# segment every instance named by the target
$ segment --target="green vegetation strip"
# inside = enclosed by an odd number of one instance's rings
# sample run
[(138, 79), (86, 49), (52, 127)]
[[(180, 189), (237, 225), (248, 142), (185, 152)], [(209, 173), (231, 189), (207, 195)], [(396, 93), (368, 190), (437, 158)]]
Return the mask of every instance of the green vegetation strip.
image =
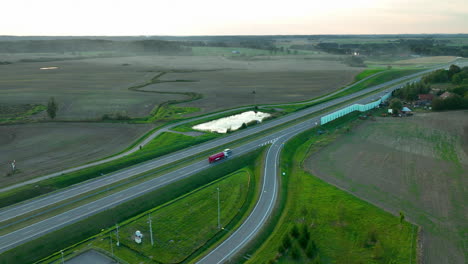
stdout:
[(155, 207), (159, 206), (213, 181), (247, 166), (255, 166), (258, 157), (263, 153), (264, 149), (259, 149), (243, 156), (224, 161), (222, 166), (215, 166), (182, 180), (162, 188), (158, 190), (144, 195), (125, 203), (90, 217), (82, 221), (75, 223), (57, 231), (50, 233), (32, 241), (28, 242), (6, 252), (2, 253), (1, 263), (33, 263), (33, 262), (51, 255), (59, 249), (71, 246), (79, 241), (84, 243), (96, 238), (96, 234), (100, 233), (102, 228), (113, 227), (115, 224), (136, 216)]
[[(325, 98), (322, 97), (326, 96), (326, 95), (316, 98), (318, 99), (322, 98), (321, 100), (310, 103), (305, 102), (302, 104), (293, 104), (281, 106), (280, 105), (270, 106), (265, 106), (265, 108), (280, 108), (284, 111), (288, 113), (295, 112), (313, 106), (327, 102), (350, 94), (355, 93), (368, 88), (402, 77), (418, 72), (423, 71), (420, 69), (407, 69), (403, 70), (388, 70), (378, 75), (372, 77), (362, 82), (355, 85), (351, 88), (342, 91), (332, 96)], [(396, 85), (392, 84), (391, 86)], [(384, 87), (383, 89), (388, 88)]]
[(26, 104), (24, 105), (18, 105), (8, 106), (6, 105), (0, 106), (0, 124), (5, 124), (16, 123), (20, 121), (27, 121), (30, 117), (39, 113), (46, 110), (46, 106), (39, 104)]
[(327, 183), (304, 171), (302, 163), (307, 156), (328, 144), (341, 134), (347, 133), (360, 113), (353, 113), (323, 126), (319, 129), (328, 132), (322, 135), (317, 134), (318, 129), (313, 129), (300, 134), (285, 144), (281, 159), (281, 171), (286, 173), (282, 178), (282, 184), (279, 206), (274, 216), (260, 236), (247, 253), (252, 255), (247, 263), (416, 263), (416, 227), (398, 218)]
[(385, 71), (385, 69), (383, 68), (377, 68), (373, 69), (368, 69), (364, 70), (354, 77), (356, 82), (366, 78), (367, 77), (371, 76), (371, 75), (379, 73)]

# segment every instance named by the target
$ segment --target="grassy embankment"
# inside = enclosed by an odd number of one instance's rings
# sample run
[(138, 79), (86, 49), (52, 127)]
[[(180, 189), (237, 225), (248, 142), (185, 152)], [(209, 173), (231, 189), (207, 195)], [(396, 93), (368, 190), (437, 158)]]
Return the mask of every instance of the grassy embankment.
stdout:
[[(252, 199), (248, 199), (250, 193), (254, 193), (256, 181), (253, 177), (252, 168), (246, 167), (165, 204), (145, 212), (134, 218), (119, 224), (120, 247), (114, 247), (114, 255), (119, 259), (132, 264), (136, 261), (170, 263), (178, 263), (199, 253), (209, 246), (210, 242), (218, 233), (226, 234), (217, 228), (217, 187), (220, 188), (221, 222), (223, 227), (232, 226), (244, 213)], [(117, 236), (115, 232), (105, 233), (93, 240), (68, 249), (66, 253), (70, 258), (90, 248), (96, 248), (107, 251), (107, 255), (111, 254), (109, 235), (112, 235), (112, 240), (117, 242)], [(140, 230), (144, 236), (142, 244), (138, 245), (132, 239), (135, 230)], [(150, 244), (149, 216), (151, 217), (154, 240), (154, 247)]]
[[(311, 153), (325, 146), (352, 127), (359, 114), (354, 113), (327, 124), (320, 128), (326, 130), (327, 134), (317, 135), (317, 129), (312, 129), (297, 136), (285, 145), (281, 159), (281, 171), (286, 172), (286, 176), (282, 176), (282, 186), (280, 202), (276, 215), (257, 241), (266, 241), (252, 245), (250, 252), (253, 256), (247, 263), (391, 263), (416, 263), (416, 238), (417, 228), (406, 221), (400, 222), (399, 218), (392, 215), (335, 187), (328, 184), (304, 171), (302, 164), (303, 160)], [(293, 231), (297, 226), (297, 232)]]
[[(214, 166), (185, 179), (181, 180), (162, 188), (110, 209), (68, 226), (66, 228), (50, 233), (35, 240), (26, 243), (6, 252), (2, 253), (0, 263), (32, 263), (53, 254), (51, 257), (57, 257), (60, 253), (54, 253), (59, 249), (72, 248), (78, 244), (83, 244), (102, 239), (102, 235), (107, 236), (101, 233), (102, 228), (109, 228), (105, 233), (109, 234), (114, 228), (115, 223), (120, 223), (126, 220), (139, 215), (153, 208), (160, 206), (225, 176), (243, 168), (248, 168), (250, 172), (258, 173), (257, 168), (261, 167), (261, 157), (264, 153), (264, 149), (259, 149), (246, 155), (224, 161), (222, 166)], [(249, 202), (242, 205), (247, 206), (239, 211), (244, 213), (250, 208), (256, 194), (249, 193), (247, 198)], [(238, 223), (242, 216), (236, 215), (230, 223), (235, 224), (234, 222)], [(207, 237), (204, 247), (208, 247), (214, 242)], [(252, 187), (254, 181), (250, 181)], [(186, 224), (192, 224), (189, 220)], [(220, 235), (225, 235), (222, 233), (216, 233)], [(137, 220), (136, 218), (128, 221)]]
[(116, 160), (77, 171), (69, 173), (32, 184), (17, 188), (0, 194), (0, 207), (7, 206), (16, 203), (44, 194), (90, 179), (134, 165), (178, 150), (204, 142), (217, 137), (217, 135), (212, 133), (207, 133), (201, 136), (193, 137), (174, 133), (164, 132), (153, 140), (147, 145), (140, 150), (134, 153)]
[(355, 82), (359, 81), (374, 74), (385, 71), (385, 69), (383, 68), (377, 68), (373, 69), (366, 69), (361, 72), (355, 76)]
[[(278, 106), (284, 111), (289, 113), (297, 111), (316, 105), (329, 101), (333, 100), (340, 97), (355, 93), (360, 91), (371, 87), (377, 85), (402, 77), (419, 72), (422, 69), (400, 69), (398, 70), (394, 69), (392, 70), (388, 70), (380, 74), (370, 78), (362, 82), (352, 86), (351, 88), (342, 91), (334, 95), (324, 99), (317, 101), (313, 103), (308, 103), (293, 105)], [(372, 74), (368, 72), (363, 74), (363, 76), (368, 76)]]

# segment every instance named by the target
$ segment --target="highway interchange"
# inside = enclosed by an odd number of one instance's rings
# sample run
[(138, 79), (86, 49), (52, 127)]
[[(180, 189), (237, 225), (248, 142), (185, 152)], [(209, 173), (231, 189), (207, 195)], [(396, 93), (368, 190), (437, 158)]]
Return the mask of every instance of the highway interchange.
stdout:
[[(178, 152), (113, 173), (95, 180), (88, 181), (51, 194), (0, 210), (0, 222), (15, 218), (19, 218), (23, 215), (65, 201), (69, 200), (92, 191), (171, 163), (180, 161), (214, 148), (232, 143), (243, 138), (262, 132), (270, 131), (277, 126), (317, 112), (387, 86), (405, 81), (413, 81), (426, 72), (422, 72), (394, 80), (362, 91), (338, 98), (256, 126)], [(203, 263), (222, 263), (231, 258), (257, 234), (272, 212), (278, 195), (278, 161), (281, 148), (286, 141), (301, 132), (314, 127), (319, 120), (319, 115), (304, 121), (275, 131), (261, 138), (257, 138), (241, 144), (233, 149), (234, 156), (238, 156), (254, 150), (268, 142), (273, 142), (267, 153), (261, 189), (261, 194), (254, 208), (242, 225), (212, 251), (198, 262)], [(120, 204), (184, 178), (188, 177), (211, 166), (222, 166), (222, 163), (210, 165), (206, 160), (197, 161), (158, 177), (130, 187), (36, 223), (0, 236), (0, 253), (48, 233)], [(369, 98), (375, 99), (403, 85), (399, 84), (377, 93), (348, 104), (369, 102)], [(325, 115), (337, 109), (321, 114)], [(171, 126), (180, 125), (180, 123)]]

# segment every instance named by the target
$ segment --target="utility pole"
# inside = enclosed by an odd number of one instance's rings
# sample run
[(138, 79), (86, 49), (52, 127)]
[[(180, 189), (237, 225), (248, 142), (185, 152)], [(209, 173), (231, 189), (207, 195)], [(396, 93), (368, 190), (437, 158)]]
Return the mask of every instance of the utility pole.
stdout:
[(218, 186), (217, 189), (217, 196), (218, 200), (217, 198), (218, 202), (218, 229), (222, 228), (221, 227), (220, 220), (220, 190)]
[(112, 240), (111, 233), (109, 233), (110, 237), (109, 235), (110, 239), (110, 244), (112, 257), (114, 257), (113, 245)]
[(153, 247), (154, 243), (153, 238), (152, 226), (152, 222), (150, 214), (147, 216), (149, 217), (149, 221), (150, 235), (151, 244)]
[(61, 253), (62, 264), (64, 264), (64, 257), (63, 250), (60, 251)]
[(119, 246), (120, 246), (119, 233), (119, 227), (117, 223), (116, 225), (116, 229), (117, 241), (116, 245)]

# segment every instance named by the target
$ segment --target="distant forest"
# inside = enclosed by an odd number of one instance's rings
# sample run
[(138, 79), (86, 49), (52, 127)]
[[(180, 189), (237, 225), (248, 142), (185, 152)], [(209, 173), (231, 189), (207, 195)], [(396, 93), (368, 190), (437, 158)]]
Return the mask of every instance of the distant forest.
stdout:
[(191, 48), (186, 47), (185, 43), (175, 41), (153, 40), (119, 41), (96, 39), (54, 39), (49, 40), (27, 40), (5, 41), (0, 41), (0, 53), (53, 53), (76, 52), (122, 52), (145, 53), (172, 54), (191, 54)]
[[(468, 57), (468, 44), (454, 45), (453, 39), (468, 39), (468, 34), (435, 34), (427, 35), (409, 34), (407, 35), (327, 35), (241, 36), (185, 36), (181, 37), (173, 36), (90, 36), (86, 37), (68, 36), (31, 36), (27, 37), (9, 36), (0, 36), (0, 53), (44, 53), (87, 52), (91, 51), (98, 52), (111, 52), (152, 53), (170, 55), (191, 55), (191, 47), (199, 46), (216, 47), (240, 47), (267, 50), (274, 52), (279, 51), (285, 47), (276, 45), (278, 41), (285, 43), (290, 43), (289, 50), (320, 50), (335, 54), (352, 54), (356, 52), (366, 56), (379, 56), (388, 55), (392, 56), (423, 55), (433, 56), (444, 55)], [(290, 41), (293, 39), (301, 39), (315, 43), (298, 45)]]
[[(464, 46), (455, 46), (449, 45), (451, 40), (424, 38), (422, 39), (401, 39), (394, 41), (390, 41), (383, 43), (350, 43), (342, 44), (334, 42), (324, 42), (317, 44), (316, 48), (334, 54), (352, 54), (353, 52), (357, 52), (361, 55), (373, 56), (386, 55), (390, 55), (395, 56), (412, 54), (434, 56), (453, 56), (468, 57), (468, 45)], [(301, 47), (293, 46), (290, 48), (296, 48), (300, 49)]]

